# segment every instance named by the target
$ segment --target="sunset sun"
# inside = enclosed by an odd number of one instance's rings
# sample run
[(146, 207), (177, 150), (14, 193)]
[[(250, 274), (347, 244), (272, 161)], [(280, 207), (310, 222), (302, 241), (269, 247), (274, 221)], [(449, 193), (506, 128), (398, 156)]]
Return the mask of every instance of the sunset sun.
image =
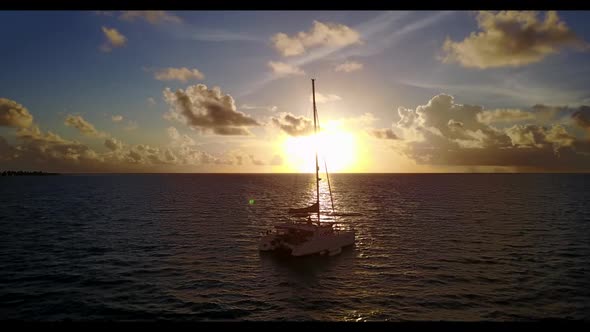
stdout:
[(315, 150), (317, 145), (320, 168), (323, 169), (325, 159), (329, 172), (348, 172), (353, 170), (358, 159), (356, 136), (352, 133), (341, 129), (339, 123), (335, 121), (330, 121), (322, 128), (321, 132), (316, 135), (307, 136), (289, 137), (284, 141), (283, 146), (287, 161), (287, 165), (290, 170), (300, 172), (314, 172), (315, 158)]

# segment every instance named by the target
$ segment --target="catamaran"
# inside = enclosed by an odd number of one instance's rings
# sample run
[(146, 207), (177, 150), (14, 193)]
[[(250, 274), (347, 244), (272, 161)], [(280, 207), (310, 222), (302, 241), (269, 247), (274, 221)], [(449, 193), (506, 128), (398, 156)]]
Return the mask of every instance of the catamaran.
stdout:
[[(316, 146), (315, 157), (315, 162), (316, 202), (307, 207), (301, 208), (292, 208), (288, 211), (291, 216), (296, 217), (307, 217), (307, 219), (287, 222), (277, 225), (275, 225), (274, 229), (263, 234), (259, 242), (259, 251), (282, 251), (290, 253), (293, 256), (303, 256), (316, 254), (333, 256), (339, 254), (343, 247), (349, 246), (355, 244), (355, 231), (342, 228), (333, 222), (322, 222), (320, 210), (320, 191), (319, 187), (320, 179), (319, 175), (318, 152)], [(314, 134), (317, 138), (317, 133), (319, 125), (319, 119), (317, 113), (315, 94), (315, 79), (312, 79), (312, 87), (314, 122)], [(333, 208), (333, 202), (331, 188), (326, 166), (326, 176), (330, 190), (330, 194)], [(313, 222), (311, 216), (314, 214), (318, 215), (315, 223)]]

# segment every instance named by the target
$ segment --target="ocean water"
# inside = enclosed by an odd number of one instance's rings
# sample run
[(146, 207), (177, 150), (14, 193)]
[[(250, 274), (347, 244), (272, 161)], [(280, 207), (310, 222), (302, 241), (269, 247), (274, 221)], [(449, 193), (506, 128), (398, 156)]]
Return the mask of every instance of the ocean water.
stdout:
[[(357, 243), (337, 256), (290, 258), (257, 251), (258, 234), (285, 220), (288, 207), (300, 207), (312, 202), (315, 194), (312, 175), (170, 175), (67, 175), (51, 177), (0, 177), (0, 319), (41, 320), (306, 320), (349, 321), (401, 321), (410, 320), (513, 321), (553, 318), (590, 319), (590, 176), (557, 174), (432, 174), (409, 175), (371, 174), (335, 174), (330, 177), (336, 210), (343, 215), (335, 219), (357, 230)], [(331, 210), (326, 181), (322, 181), (322, 210)]]

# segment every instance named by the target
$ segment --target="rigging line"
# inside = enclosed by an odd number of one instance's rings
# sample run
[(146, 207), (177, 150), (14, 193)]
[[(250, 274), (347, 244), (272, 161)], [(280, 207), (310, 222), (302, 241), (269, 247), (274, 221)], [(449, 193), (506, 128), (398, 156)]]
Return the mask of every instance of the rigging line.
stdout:
[(316, 126), (317, 112), (315, 94), (315, 79), (312, 79), (312, 90), (314, 118), (314, 126), (315, 150), (315, 164), (316, 170), (315, 168), (316, 178), (316, 203), (318, 206), (318, 210), (317, 214), (318, 220), (318, 225), (320, 222), (320, 207), (319, 184), (319, 172), (318, 157), (317, 134), (317, 128)]
[(324, 157), (324, 161), (326, 172), (326, 176), (328, 184), (330, 196), (331, 201), (332, 211), (334, 214), (334, 205), (332, 193), (330, 181), (330, 178), (329, 178), (327, 166), (326, 160)]
[[(330, 196), (331, 202), (332, 210), (333, 214), (335, 212), (334, 207), (333, 197), (331, 187), (330, 180), (328, 172), (327, 164), (325, 156), (325, 152), (323, 156), (322, 156), (324, 163), (326, 174), (327, 181), (329, 189)], [(317, 110), (315, 115), (316, 117), (318, 130), (322, 131), (321, 130), (320, 127), (319, 116), (317, 112)]]

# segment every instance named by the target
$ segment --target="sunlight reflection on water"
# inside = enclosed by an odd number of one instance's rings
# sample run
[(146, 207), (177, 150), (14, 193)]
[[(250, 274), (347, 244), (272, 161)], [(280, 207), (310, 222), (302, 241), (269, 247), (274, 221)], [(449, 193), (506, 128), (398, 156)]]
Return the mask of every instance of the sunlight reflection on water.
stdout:
[[(257, 251), (258, 235), (287, 217), (287, 208), (305, 206), (315, 201), (314, 175), (302, 175), (175, 175), (75, 176), (1, 179), (0, 197), (6, 209), (0, 209), (0, 240), (3, 254), (0, 258), (0, 304), (5, 319), (71, 319), (280, 320), (507, 320), (555, 317), (589, 319), (590, 305), (589, 263), (590, 251), (590, 194), (587, 175), (514, 175), (508, 174), (452, 175), (330, 175), (336, 211), (343, 215), (325, 216), (356, 228), (356, 245), (333, 257), (284, 258)], [(327, 181), (321, 181), (322, 211), (331, 212)]]

